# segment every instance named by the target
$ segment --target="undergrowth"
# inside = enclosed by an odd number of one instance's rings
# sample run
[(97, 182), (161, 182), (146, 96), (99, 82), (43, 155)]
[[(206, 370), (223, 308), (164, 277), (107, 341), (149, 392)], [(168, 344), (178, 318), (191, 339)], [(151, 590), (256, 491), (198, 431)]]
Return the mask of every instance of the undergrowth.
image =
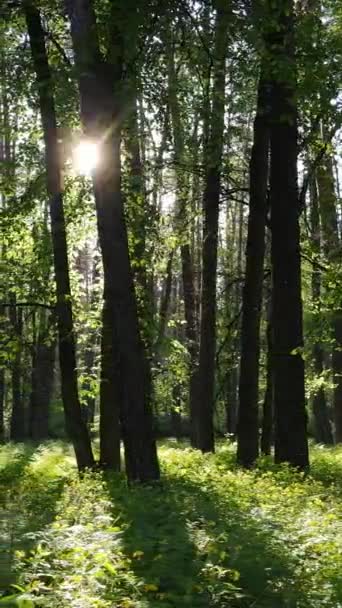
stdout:
[(313, 447), (311, 451), (312, 469), (306, 478), (284, 466), (275, 466), (266, 458), (260, 460), (256, 470), (245, 472), (235, 466), (235, 445), (222, 443), (215, 455), (204, 455), (169, 440), (159, 448), (163, 475), (161, 484), (128, 488), (123, 476), (88, 472), (81, 480), (77, 476), (67, 447), (57, 443), (47, 444), (34, 451), (33, 447), (9, 446), (0, 449), (0, 473), (1, 507), (5, 523), (1, 528), (2, 542), (12, 574), (7, 576), (0, 605), (15, 605), (28, 608), (179, 608), (183, 606), (233, 608), (342, 608), (342, 448)]

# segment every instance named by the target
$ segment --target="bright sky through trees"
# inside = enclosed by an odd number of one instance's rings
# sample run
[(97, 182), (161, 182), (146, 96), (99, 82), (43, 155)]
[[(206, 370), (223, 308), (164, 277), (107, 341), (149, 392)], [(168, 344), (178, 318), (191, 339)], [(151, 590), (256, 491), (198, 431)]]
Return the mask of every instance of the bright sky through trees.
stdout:
[(80, 175), (88, 176), (98, 165), (100, 160), (99, 149), (98, 145), (94, 142), (83, 140), (78, 143), (78, 144), (75, 148), (73, 154), (73, 163), (76, 170)]

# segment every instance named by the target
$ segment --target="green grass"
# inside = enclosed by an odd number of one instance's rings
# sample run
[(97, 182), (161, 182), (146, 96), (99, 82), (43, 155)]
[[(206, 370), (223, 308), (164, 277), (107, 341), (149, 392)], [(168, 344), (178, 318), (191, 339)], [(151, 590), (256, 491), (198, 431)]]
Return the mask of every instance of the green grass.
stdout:
[[(254, 471), (245, 472), (235, 466), (235, 446), (222, 443), (216, 455), (204, 456), (170, 440), (159, 447), (163, 475), (162, 482), (153, 486), (128, 488), (121, 475), (90, 473), (78, 480), (68, 446), (56, 443), (47, 444), (36, 451), (32, 447), (3, 447), (0, 452), (1, 509), (6, 513), (11, 532), (2, 535), (7, 538), (7, 561), (12, 566), (3, 592), (19, 595), (19, 606), (58, 608), (179, 608), (183, 606), (233, 608), (342, 608), (342, 448), (325, 449), (319, 446), (311, 449), (312, 472), (306, 479), (285, 467), (276, 467), (267, 459), (262, 459)], [(19, 518), (7, 516), (19, 511)], [(10, 602), (2, 599), (0, 606)]]

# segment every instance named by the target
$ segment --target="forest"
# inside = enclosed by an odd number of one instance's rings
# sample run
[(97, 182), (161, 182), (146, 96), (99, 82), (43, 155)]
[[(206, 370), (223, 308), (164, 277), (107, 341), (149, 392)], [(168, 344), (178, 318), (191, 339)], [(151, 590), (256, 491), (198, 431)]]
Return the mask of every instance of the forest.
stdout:
[(0, 608), (342, 608), (342, 0), (0, 0)]

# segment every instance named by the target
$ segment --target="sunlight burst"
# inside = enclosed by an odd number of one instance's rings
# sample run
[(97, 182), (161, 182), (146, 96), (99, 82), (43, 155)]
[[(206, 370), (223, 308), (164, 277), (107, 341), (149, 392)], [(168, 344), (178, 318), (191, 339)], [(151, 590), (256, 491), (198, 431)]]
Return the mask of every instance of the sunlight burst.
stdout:
[(98, 166), (100, 158), (99, 157), (99, 149), (97, 144), (93, 142), (89, 141), (81, 141), (74, 150), (73, 159), (74, 165), (77, 172), (82, 175), (89, 176), (96, 167)]

